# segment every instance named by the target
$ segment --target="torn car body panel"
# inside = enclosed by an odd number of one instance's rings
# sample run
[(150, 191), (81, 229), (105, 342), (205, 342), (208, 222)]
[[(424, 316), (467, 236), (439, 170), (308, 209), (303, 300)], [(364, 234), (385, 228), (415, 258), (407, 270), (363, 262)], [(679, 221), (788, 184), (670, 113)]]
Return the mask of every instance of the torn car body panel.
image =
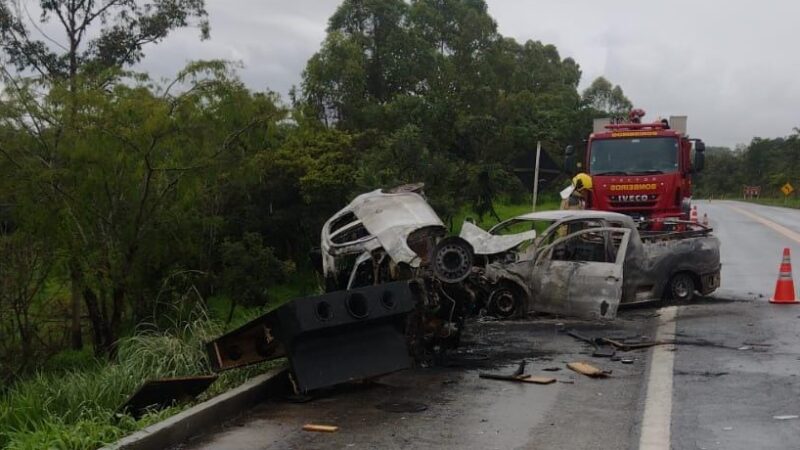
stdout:
[(410, 237), (416, 234), (428, 234), (438, 237), (444, 236), (447, 230), (443, 222), (421, 195), (413, 191), (385, 192), (380, 189), (358, 196), (346, 207), (335, 214), (324, 224), (321, 235), (321, 241), (323, 272), (327, 280), (347, 280), (346, 285), (339, 281), (329, 281), (328, 286), (340, 289), (355, 287), (358, 282), (357, 272), (360, 266), (375, 256), (373, 252), (382, 251), (395, 265), (403, 264), (411, 268), (418, 268), (424, 261), (425, 251), (419, 253), (410, 247)]
[(508, 251), (527, 241), (531, 241), (536, 238), (536, 230), (532, 230), (512, 235), (494, 235), (469, 222), (464, 222), (459, 236), (471, 244), (476, 255), (490, 255)]

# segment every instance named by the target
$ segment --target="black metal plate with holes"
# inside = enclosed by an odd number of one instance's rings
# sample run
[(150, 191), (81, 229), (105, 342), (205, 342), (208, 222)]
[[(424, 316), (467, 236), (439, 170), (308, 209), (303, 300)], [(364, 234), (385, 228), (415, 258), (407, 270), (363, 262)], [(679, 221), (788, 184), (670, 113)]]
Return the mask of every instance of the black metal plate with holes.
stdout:
[(203, 392), (217, 379), (218, 375), (203, 375), (190, 377), (170, 378), (148, 380), (119, 408), (118, 412), (129, 414), (138, 419), (149, 409), (158, 410), (186, 401), (192, 400)]
[(296, 299), (207, 344), (207, 349), (213, 371), (220, 371), (281, 357), (287, 356), (292, 370), (292, 378), (297, 392), (304, 392), (345, 382), (379, 375), (410, 367), (411, 363), (406, 341), (405, 328), (408, 314), (414, 310), (417, 300), (408, 282), (403, 281), (329, 293), (319, 296)]
[(275, 337), (278, 325), (276, 315), (274, 311), (262, 316), (237, 329), (230, 332), (206, 344), (206, 349), (212, 371), (217, 372), (275, 359), (286, 356), (286, 352), (282, 342)]

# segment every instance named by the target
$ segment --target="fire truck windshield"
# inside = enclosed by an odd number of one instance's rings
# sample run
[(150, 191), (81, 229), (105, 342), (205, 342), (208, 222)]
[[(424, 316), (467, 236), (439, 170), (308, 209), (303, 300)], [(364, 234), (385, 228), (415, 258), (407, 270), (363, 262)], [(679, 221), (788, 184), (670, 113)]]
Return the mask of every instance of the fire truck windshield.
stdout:
[(589, 170), (591, 175), (634, 175), (655, 174), (675, 172), (678, 170), (678, 139), (665, 137), (663, 138), (605, 139), (592, 141), (590, 152)]

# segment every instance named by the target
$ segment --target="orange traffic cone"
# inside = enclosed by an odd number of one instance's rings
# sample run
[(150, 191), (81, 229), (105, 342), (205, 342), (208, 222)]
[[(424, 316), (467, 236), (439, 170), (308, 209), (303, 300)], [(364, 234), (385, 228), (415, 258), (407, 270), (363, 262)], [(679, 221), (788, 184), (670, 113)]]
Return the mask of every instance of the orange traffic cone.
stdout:
[(698, 217), (697, 206), (693, 206), (690, 213), (690, 221), (693, 223), (697, 223), (698, 221)]
[(703, 219), (702, 221), (702, 225), (705, 226), (709, 226), (709, 221), (707, 213), (704, 213)]
[(769, 299), (769, 302), (773, 303), (792, 304), (798, 303), (795, 294), (795, 289), (792, 277), (792, 271), (790, 257), (790, 248), (784, 248), (783, 257), (777, 282), (774, 296)]

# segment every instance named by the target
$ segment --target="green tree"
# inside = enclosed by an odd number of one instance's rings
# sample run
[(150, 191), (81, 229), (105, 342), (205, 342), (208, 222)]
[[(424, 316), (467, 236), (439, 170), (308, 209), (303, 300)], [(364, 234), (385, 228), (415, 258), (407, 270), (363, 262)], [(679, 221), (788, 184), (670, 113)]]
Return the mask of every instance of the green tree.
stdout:
[(331, 18), (328, 35), (322, 49), (310, 59), (304, 73), (300, 105), (309, 116), (318, 118), (324, 125), (351, 132), (364, 170), (359, 171), (358, 184), (364, 189), (411, 181), (426, 181), (428, 195), (444, 217), (453, 213), (457, 203), (468, 202), (474, 207), (491, 213), (491, 203), (499, 196), (518, 190), (519, 185), (511, 171), (513, 161), (535, 148), (537, 141), (544, 141), (547, 147), (560, 147), (574, 137), (583, 109), (577, 87), (581, 75), (579, 66), (570, 58), (562, 59), (554, 46), (532, 41), (520, 44), (499, 34), (483, 0), (416, 0), (408, 4), (397, 0), (345, 1)]
[[(50, 36), (31, 18), (27, 3), (0, 0), (0, 44), (11, 65), (2, 68), (2, 82), (11, 88), (5, 91), (17, 108), (15, 119), (6, 117), (31, 136), (33, 145), (28, 147), (32, 156), (39, 160), (41, 170), (59, 170), (65, 154), (77, 151), (74, 147), (80, 92), (90, 86), (100, 89), (112, 82), (119, 68), (140, 61), (145, 45), (159, 42), (173, 30), (195, 23), (199, 26), (203, 38), (207, 37), (209, 29), (203, 0), (170, 0), (139, 2), (116, 0), (40, 0), (38, 23), (58, 22), (63, 36)], [(81, 230), (75, 228), (65, 199), (72, 194), (69, 186), (56, 184), (52, 180), (43, 184), (41, 198), (49, 200), (51, 208), (64, 209), (65, 215), (61, 224), (72, 232), (56, 234), (65, 237), (70, 256), (67, 264), (72, 282), (72, 346), (79, 349), (82, 345), (80, 322), (80, 294), (84, 280), (77, 244)], [(48, 101), (56, 101), (58, 106), (41, 104), (45, 100), (34, 88), (47, 92), (50, 88), (58, 89), (58, 99), (51, 97)], [(25, 77), (30, 70), (36, 76)]]
[(628, 113), (632, 107), (632, 103), (624, 94), (622, 88), (618, 85), (614, 85), (604, 77), (600, 76), (594, 80), (588, 88), (582, 94), (583, 100), (588, 106), (600, 113), (617, 120), (626, 118)]

